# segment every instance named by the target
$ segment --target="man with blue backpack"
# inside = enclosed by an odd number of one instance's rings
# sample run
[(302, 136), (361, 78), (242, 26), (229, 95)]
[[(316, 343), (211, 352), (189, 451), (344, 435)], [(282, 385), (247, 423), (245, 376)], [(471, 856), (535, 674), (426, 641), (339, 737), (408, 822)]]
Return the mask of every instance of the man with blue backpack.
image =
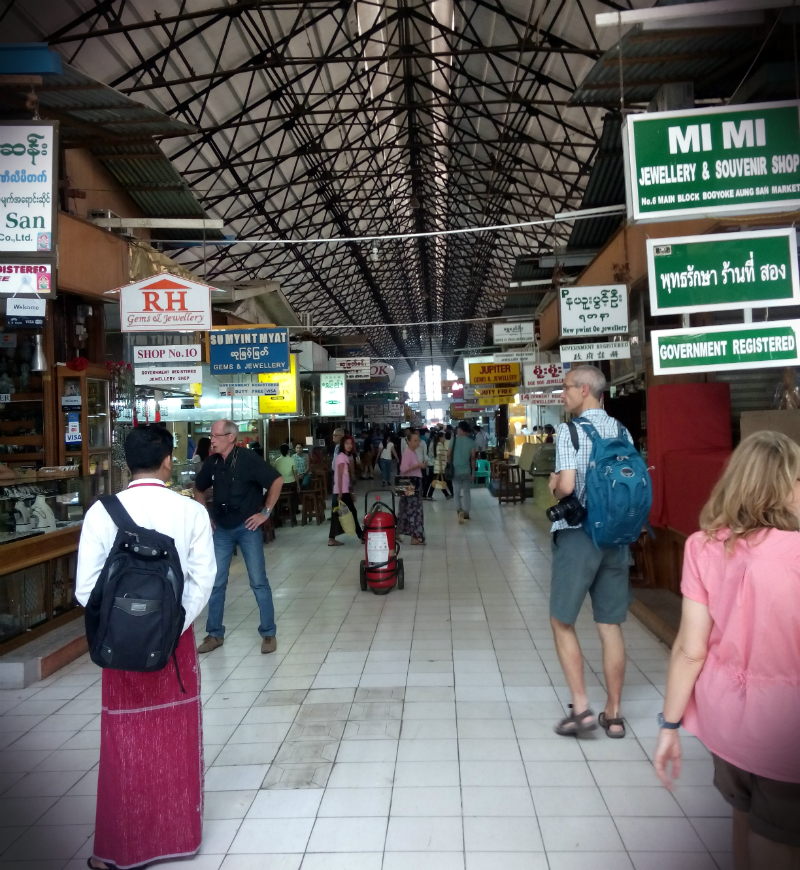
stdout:
[[(636, 450), (628, 430), (604, 411), (600, 403), (607, 382), (601, 370), (584, 364), (570, 370), (565, 377), (561, 401), (573, 420), (558, 427), (556, 438), (556, 471), (550, 477), (550, 492), (561, 501), (546, 512), (552, 522), (552, 578), (550, 604), (551, 623), (559, 659), (572, 695), (571, 713), (554, 728), (559, 735), (578, 735), (594, 730), (599, 723), (610, 738), (625, 737), (625, 726), (619, 710), (627, 656), (620, 625), (625, 621), (631, 600), (629, 573), (629, 544), (638, 539), (646, 523), (652, 501), (652, 488), (646, 464)], [(603, 662), (608, 701), (597, 719), (588, 704), (583, 671), (583, 656), (574, 626), (588, 592), (603, 649)]]

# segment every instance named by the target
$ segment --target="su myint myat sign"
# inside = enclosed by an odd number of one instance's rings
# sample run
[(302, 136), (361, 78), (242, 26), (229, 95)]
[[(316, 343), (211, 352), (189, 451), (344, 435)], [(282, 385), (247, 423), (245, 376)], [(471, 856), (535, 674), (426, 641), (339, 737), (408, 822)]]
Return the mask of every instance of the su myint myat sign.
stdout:
[(623, 146), (627, 152), (625, 162), (628, 196), (628, 212), (633, 221), (794, 210), (800, 205), (800, 101), (792, 101), (632, 115), (627, 118)]

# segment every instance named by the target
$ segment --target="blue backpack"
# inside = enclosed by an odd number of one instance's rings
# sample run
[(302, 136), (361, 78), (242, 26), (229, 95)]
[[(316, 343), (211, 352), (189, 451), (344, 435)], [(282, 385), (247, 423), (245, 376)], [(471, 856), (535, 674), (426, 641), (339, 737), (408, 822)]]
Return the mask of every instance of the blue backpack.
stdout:
[(626, 436), (623, 426), (618, 423), (618, 434), (611, 438), (602, 438), (590, 421), (578, 418), (568, 424), (573, 444), (577, 452), (579, 445), (576, 426), (580, 425), (593, 444), (586, 476), (587, 516), (582, 526), (597, 547), (610, 547), (630, 544), (637, 540), (647, 523), (652, 503), (652, 485), (645, 461)]

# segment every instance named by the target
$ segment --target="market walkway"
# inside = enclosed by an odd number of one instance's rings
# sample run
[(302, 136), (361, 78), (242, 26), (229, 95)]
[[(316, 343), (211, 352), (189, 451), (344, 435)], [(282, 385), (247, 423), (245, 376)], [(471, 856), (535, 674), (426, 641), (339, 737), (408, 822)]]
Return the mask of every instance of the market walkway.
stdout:
[[(451, 502), (426, 503), (427, 548), (405, 547), (406, 589), (381, 598), (358, 590), (359, 549), (354, 539), (338, 550), (325, 547), (328, 526), (284, 529), (265, 552), (278, 612), (279, 653), (260, 656), (255, 605), (238, 559), (225, 617), (228, 630), (225, 646), (203, 660), (206, 756), (206, 822), (202, 854), (192, 861), (158, 866), (208, 870), (480, 870), (701, 870), (731, 867), (729, 810), (713, 789), (711, 760), (697, 740), (686, 738), (682, 784), (672, 796), (658, 784), (648, 758), (653, 749), (668, 658), (667, 650), (632, 618), (625, 629), (630, 660), (624, 699), (630, 734), (620, 742), (599, 735), (583, 740), (556, 737), (551, 727), (564, 713), (565, 693), (548, 622), (549, 536), (534, 506), (500, 506), (484, 491), (476, 491), (471, 522), (459, 527)], [(99, 736), (99, 670), (82, 660), (51, 679), (23, 691), (0, 694), (0, 870), (82, 870), (91, 852)], [(599, 643), (587, 611), (579, 624), (595, 702), (603, 696)]]

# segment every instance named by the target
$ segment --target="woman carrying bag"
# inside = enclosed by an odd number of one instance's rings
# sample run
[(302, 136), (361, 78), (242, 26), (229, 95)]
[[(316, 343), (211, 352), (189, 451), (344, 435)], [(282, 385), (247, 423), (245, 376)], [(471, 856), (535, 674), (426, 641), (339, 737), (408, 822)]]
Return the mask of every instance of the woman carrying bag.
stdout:
[(393, 461), (399, 462), (395, 448), (388, 435), (385, 435), (382, 442), (382, 447), (379, 456), (379, 465), (381, 474), (382, 486), (392, 485), (392, 477)]
[(436, 433), (431, 439), (429, 454), (433, 456), (432, 479), (424, 496), (425, 500), (433, 500), (433, 494), (436, 489), (443, 489), (447, 499), (453, 498), (452, 483), (445, 480), (448, 468), (448, 453), (447, 444), (442, 433)]
[[(351, 514), (359, 541), (364, 537), (358, 521), (356, 507), (352, 495), (352, 475), (355, 444), (352, 435), (346, 434), (341, 439), (334, 466), (334, 492), (338, 497), (338, 505), (345, 505)], [(342, 542), (337, 541), (336, 537), (346, 531), (340, 521), (338, 508), (332, 511), (328, 546), (343, 546)]]
[(414, 431), (408, 436), (408, 445), (402, 456), (399, 476), (409, 480), (410, 487), (406, 494), (400, 496), (400, 505), (398, 513), (397, 530), (397, 535), (411, 535), (411, 545), (421, 545), (425, 543), (423, 506), (421, 502), (422, 484), (422, 468), (428, 463), (420, 461), (416, 451), (419, 445), (420, 439), (418, 432)]

